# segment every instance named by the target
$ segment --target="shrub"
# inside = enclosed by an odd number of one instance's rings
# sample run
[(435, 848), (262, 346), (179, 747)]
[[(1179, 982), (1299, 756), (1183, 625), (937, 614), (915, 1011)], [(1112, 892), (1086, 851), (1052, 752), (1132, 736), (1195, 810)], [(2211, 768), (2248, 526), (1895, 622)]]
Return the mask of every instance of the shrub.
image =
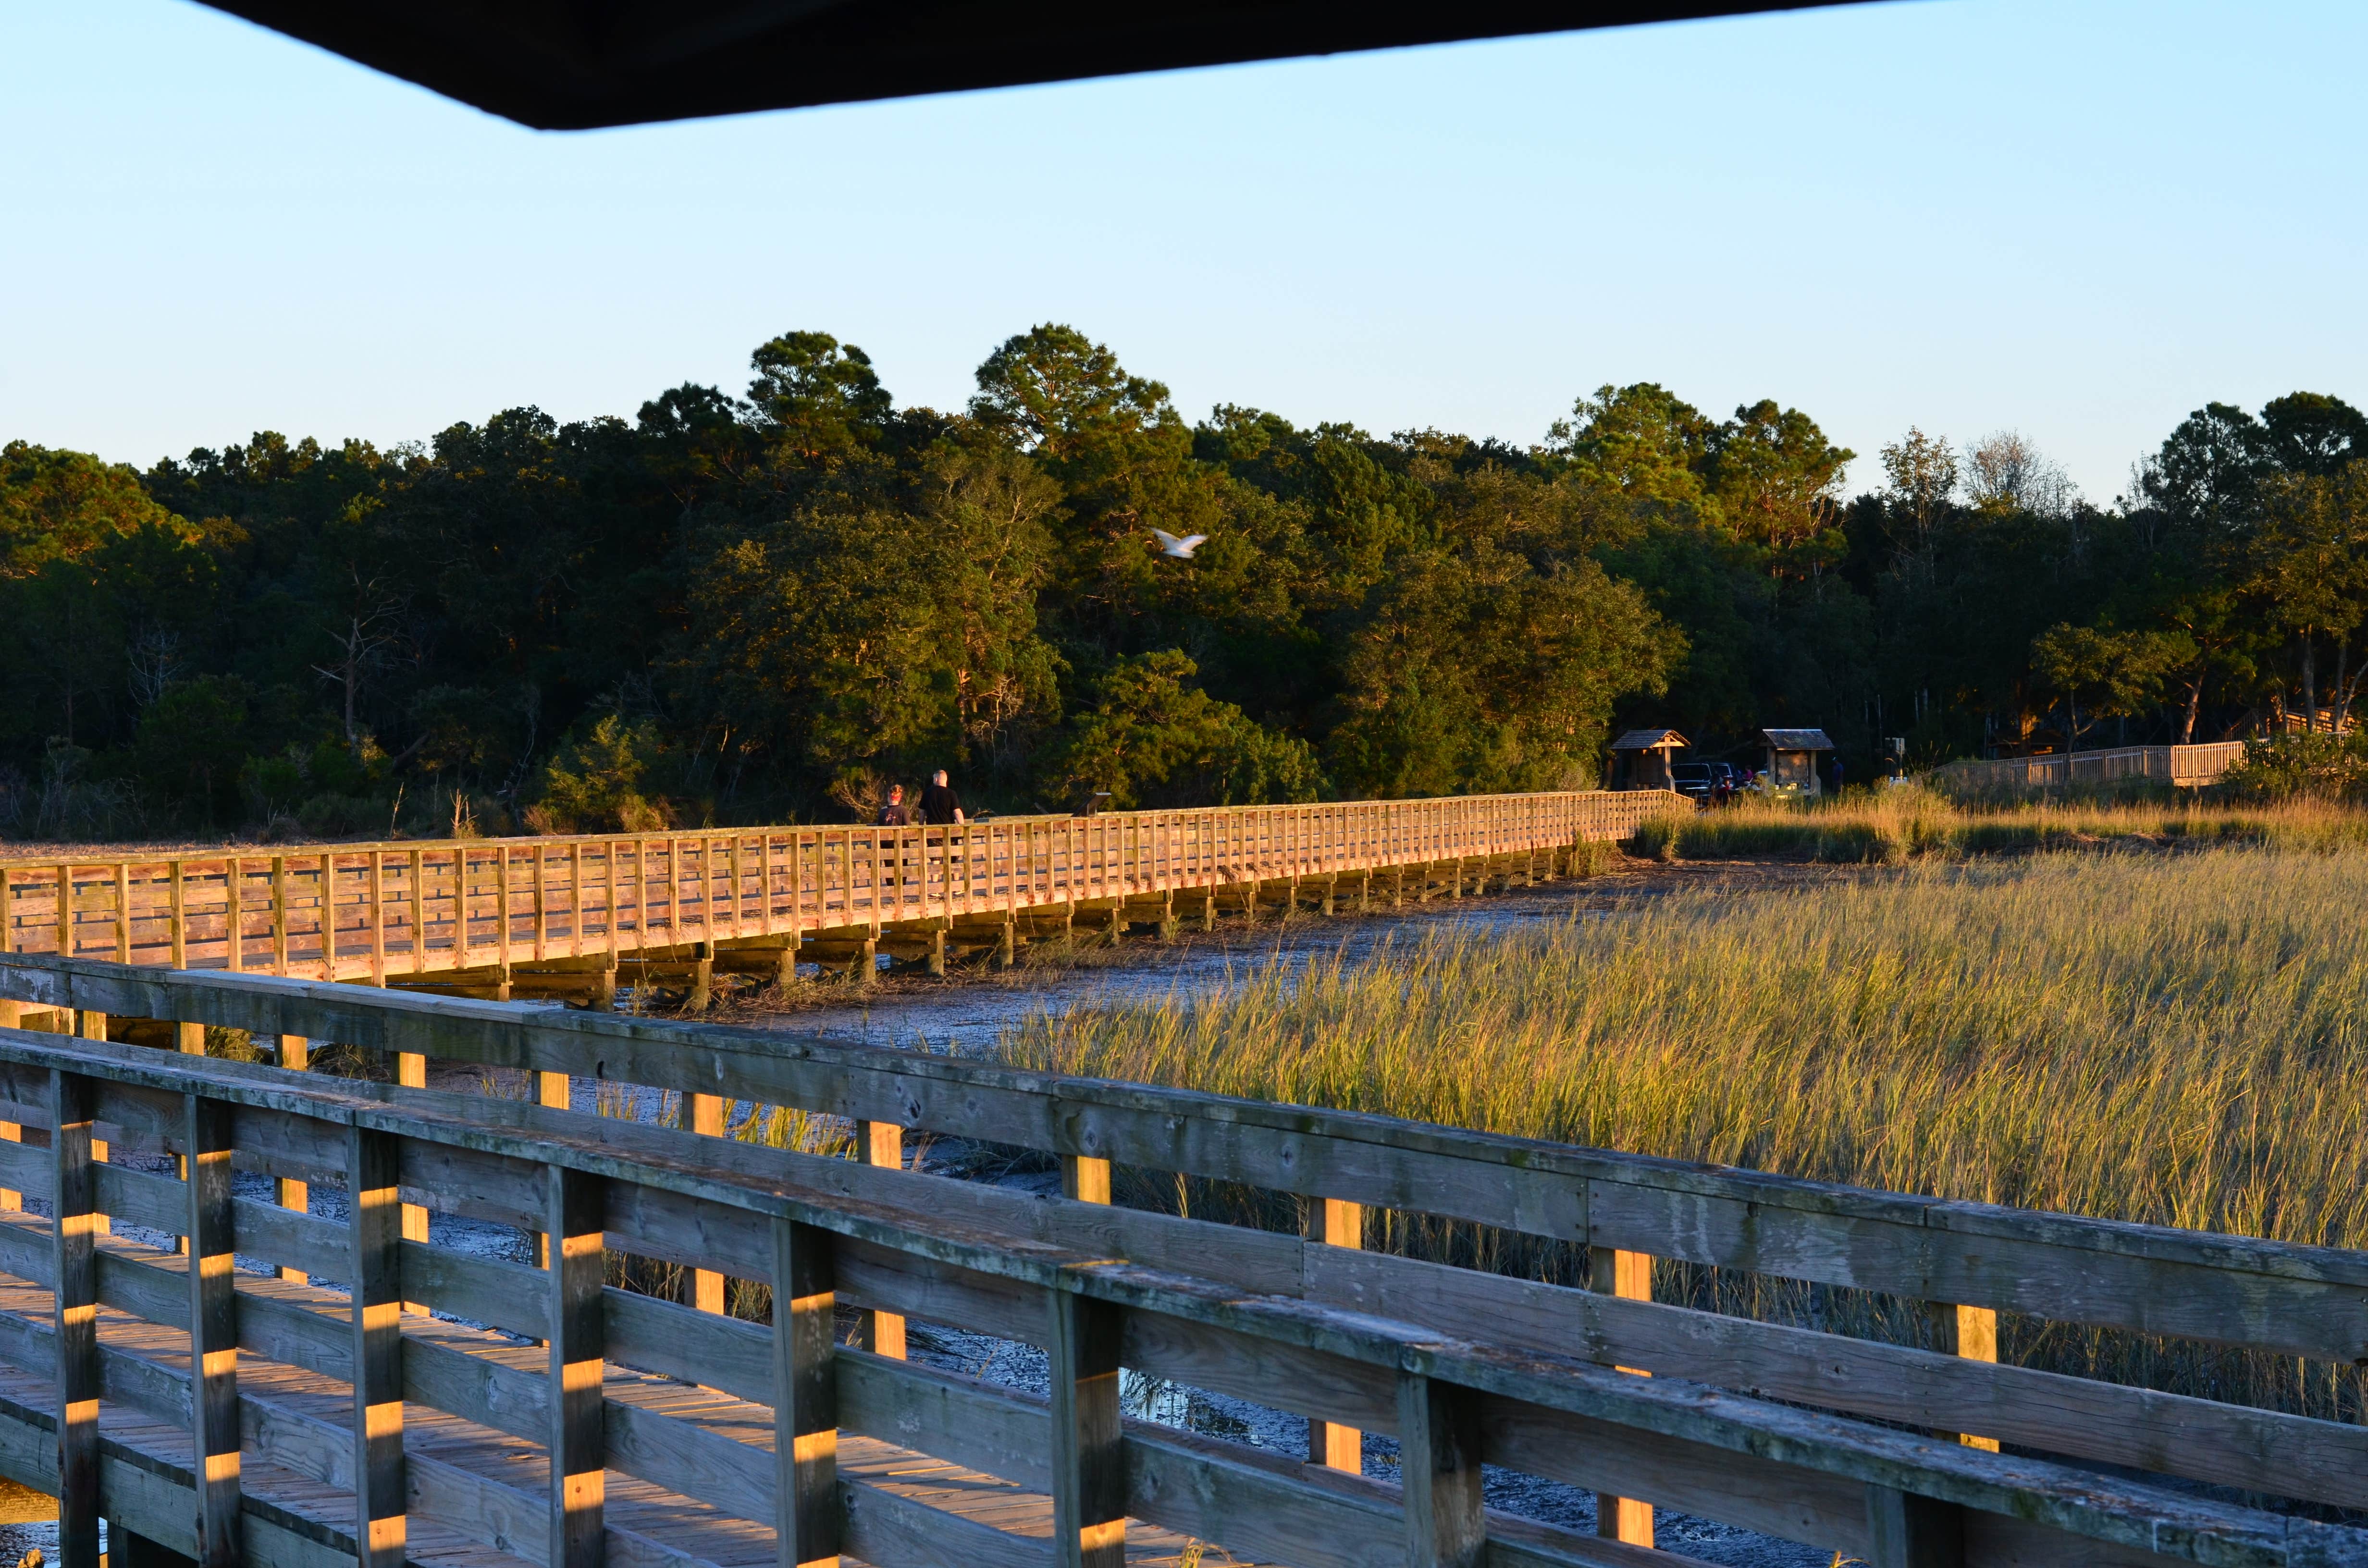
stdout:
[(2223, 794), (2234, 801), (2282, 801), (2302, 799), (2356, 801), (2368, 798), (2368, 733), (2356, 732), (2342, 736), (2323, 733), (2283, 734), (2247, 741), (2244, 757), (2222, 781)]
[(388, 803), (372, 798), (324, 792), (306, 799), (294, 813), (302, 833), (313, 837), (336, 837), (384, 830), (388, 824)]
[(664, 744), (655, 720), (630, 721), (614, 712), (601, 716), (591, 727), (564, 744), (543, 768), (538, 802), (527, 814), (529, 824), (542, 832), (623, 831), (628, 833), (655, 831), (673, 824), (672, 803), (650, 791), (648, 779), (663, 757)]

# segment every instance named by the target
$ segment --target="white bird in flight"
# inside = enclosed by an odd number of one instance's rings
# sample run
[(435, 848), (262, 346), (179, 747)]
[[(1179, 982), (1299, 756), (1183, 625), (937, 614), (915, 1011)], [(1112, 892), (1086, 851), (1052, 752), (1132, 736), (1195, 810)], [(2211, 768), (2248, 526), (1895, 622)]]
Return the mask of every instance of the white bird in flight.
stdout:
[(1197, 534), (1180, 539), (1156, 528), (1151, 528), (1165, 555), (1183, 560), (1192, 559), (1196, 549), (1206, 541), (1208, 536)]

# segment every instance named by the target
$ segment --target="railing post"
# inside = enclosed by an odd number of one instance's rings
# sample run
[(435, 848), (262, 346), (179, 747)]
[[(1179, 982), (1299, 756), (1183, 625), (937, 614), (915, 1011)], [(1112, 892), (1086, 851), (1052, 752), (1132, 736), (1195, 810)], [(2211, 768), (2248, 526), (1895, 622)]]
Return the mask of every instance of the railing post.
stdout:
[(271, 887), (271, 931), (274, 973), (282, 976), (288, 975), (290, 960), (288, 877), (286, 857), (274, 856), (269, 858)]
[(408, 898), (410, 921), (411, 974), (421, 975), (427, 971), (427, 941), (425, 917), (424, 852), (414, 849), (408, 852)]
[(1111, 1200), (1111, 1163), (1106, 1158), (1064, 1153), (1058, 1156), (1064, 1197), (1076, 1200), (1108, 1205)]
[(116, 961), (126, 964), (132, 962), (130, 868), (128, 862), (119, 860), (114, 867), (115, 905), (114, 913)]
[[(1935, 1331), (1936, 1347), (1945, 1354), (1994, 1364), (1998, 1358), (1997, 1316), (1996, 1310), (1962, 1304), (1932, 1302), (1926, 1305)], [(1963, 1445), (1993, 1452), (2000, 1451), (1998, 1439), (1960, 1433), (1940, 1432), (1936, 1436), (1956, 1437)]]
[(393, 1134), (350, 1125), (347, 1131), (347, 1171), (350, 1205), (349, 1225), (355, 1456), (357, 1568), (403, 1568), (407, 1548), (406, 1492), (402, 1390), (401, 1262), (403, 1219), (399, 1190), (399, 1144)]
[(551, 1512), (548, 1568), (597, 1568), (604, 1554), (605, 1464), (603, 1370), (604, 1200), (600, 1178), (555, 1165), (547, 1167), (546, 1233), (550, 1239), (549, 1382)]
[[(0, 999), (0, 1028), (18, 1028), (23, 1027), (24, 1004), (11, 1000)], [(23, 1205), (21, 1191), (0, 1188), (0, 1211), (21, 1211)], [(0, 1142), (22, 1143), (22, 1124), (11, 1121), (0, 1121)], [(5, 879), (0, 877), (0, 896), (5, 896)]]
[(193, 1093), (184, 1096), (187, 1176), (193, 1476), (197, 1504), (195, 1528), (198, 1568), (229, 1568), (240, 1561), (240, 1422), (237, 1383), (238, 1300), (233, 1278), (233, 1153), (231, 1106)]
[(368, 901), (370, 941), (371, 983), (381, 988), (386, 984), (385, 922), (384, 917), (384, 852), (374, 849), (369, 852), (366, 897)]
[[(572, 1089), (571, 1079), (568, 1074), (536, 1071), (534, 1074), (537, 1103), (546, 1108), (570, 1109)], [(535, 1233), (536, 1267), (550, 1267), (550, 1238), (545, 1233)]]
[(1052, 1480), (1054, 1568), (1125, 1568), (1125, 1487), (1119, 1362), (1123, 1316), (1117, 1307), (1061, 1288), (1053, 1291), (1051, 1330), (1046, 1346), (1051, 1386), (1053, 1427)]
[[(1308, 1238), (1333, 1246), (1355, 1249), (1362, 1247), (1364, 1206), (1358, 1202), (1319, 1198), (1310, 1202), (1307, 1214)], [(1308, 1460), (1311, 1464), (1361, 1474), (1361, 1433), (1357, 1429), (1317, 1419), (1309, 1420)]]
[[(723, 1119), (724, 1102), (721, 1096), (684, 1093), (677, 1108), (677, 1127), (700, 1136), (721, 1137), (724, 1133)], [(725, 1283), (722, 1272), (696, 1268), (690, 1275), (691, 1289), (689, 1304), (700, 1311), (721, 1315), (725, 1310)]]
[[(404, 1203), (400, 1206), (401, 1240), (427, 1245), (430, 1239), (429, 1213), (424, 1206)], [(426, 1087), (427, 1056), (420, 1052), (397, 1051), (397, 1085), (401, 1087)], [(406, 1309), (425, 1312), (426, 1307), (405, 1302)], [(465, 934), (465, 908), (459, 921)]]
[(52, 1070), (50, 1075), (52, 1134), (53, 1280), (60, 1556), (65, 1568), (99, 1568), (98, 1413), (100, 1372), (97, 1331), (96, 1238), (99, 1231), (94, 1164), (95, 1085), (86, 1076)]
[(1866, 1562), (1869, 1568), (1963, 1568), (1965, 1561), (1964, 1518), (1958, 1506), (1877, 1484), (1867, 1485), (1867, 1506), (1870, 1543)]
[[(284, 1070), (302, 1072), (309, 1068), (309, 1036), (283, 1034), (278, 1037), (278, 1065)], [(309, 1213), (309, 1183), (303, 1179), (280, 1176), (275, 1178), (275, 1200), (279, 1207), (302, 1213)], [(280, 1279), (301, 1284), (307, 1281), (307, 1271), (283, 1266), (278, 1270)], [(202, 1053), (202, 1028), (198, 1052)]]
[(609, 994), (600, 1000), (603, 1010), (613, 1004), (614, 977), (620, 948), (620, 933), (618, 867), (623, 849), (623, 841), (610, 839), (603, 846), (604, 953), (608, 960), (605, 983)]
[(1402, 1498), (1408, 1568), (1480, 1568), (1486, 1551), (1480, 1433), (1474, 1403), (1465, 1392), (1416, 1372), (1400, 1372), (1396, 1395), (1400, 1427)]
[[(71, 1015), (71, 1026), (64, 1031), (76, 1038), (103, 1042), (108, 1039), (108, 1015), (95, 1010), (82, 1009)], [(108, 1164), (109, 1153), (108, 1142), (94, 1136), (90, 1142), (90, 1158), (97, 1164)], [(111, 1233), (110, 1217), (94, 1206), (92, 1225), (97, 1234)]]
[[(859, 1120), (856, 1125), (858, 1159), (868, 1165), (890, 1169), (903, 1169), (903, 1126), (881, 1121)], [(884, 1357), (902, 1359), (906, 1358), (905, 1319), (900, 1314), (877, 1311), (866, 1311), (860, 1321), (860, 1341), (864, 1348)]]
[(512, 850), (507, 843), (495, 846), (495, 917), (496, 927), (496, 962), (499, 967), (503, 994), (497, 999), (509, 1000), (507, 992), (512, 959), (512, 924), (511, 876)]
[(337, 967), (336, 894), (336, 859), (333, 852), (324, 852), (320, 857), (317, 927), (321, 945), (323, 968), (322, 980), (335, 982), (339, 978)]
[[(1589, 1247), (1589, 1290), (1630, 1300), (1652, 1300), (1652, 1259), (1651, 1255), (1603, 1247)], [(1655, 1544), (1654, 1509), (1650, 1503), (1598, 1493), (1598, 1537), (1648, 1548)], [(1619, 1369), (1638, 1376), (1649, 1375), (1635, 1369)]]
[(778, 1217), (773, 1222), (774, 1382), (778, 1557), (780, 1568), (834, 1568), (839, 1559), (843, 1525), (837, 1473), (837, 1413), (835, 1370), (835, 1267), (829, 1233)]

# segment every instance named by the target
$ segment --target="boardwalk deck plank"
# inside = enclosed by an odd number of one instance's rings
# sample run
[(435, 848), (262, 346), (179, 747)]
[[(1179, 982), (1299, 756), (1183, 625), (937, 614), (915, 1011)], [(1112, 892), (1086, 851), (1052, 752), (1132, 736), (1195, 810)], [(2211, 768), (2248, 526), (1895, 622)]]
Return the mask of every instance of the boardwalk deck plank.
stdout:
[[(1051, 1498), (979, 1471), (866, 1437), (841, 1437), (841, 1474), (1019, 1537), (1049, 1541), (1052, 1531)], [(613, 1470), (607, 1474), (610, 1524), (665, 1543), (723, 1568), (759, 1568), (775, 1561), (771, 1533), (765, 1528)], [(541, 1446), (416, 1403), (405, 1403), (405, 1451), (442, 1461), (498, 1484), (535, 1494), (548, 1483), (548, 1457)], [(667, 1379), (612, 1367), (603, 1385), (606, 1395), (767, 1450), (771, 1447), (772, 1416), (767, 1408)], [(351, 1391), (345, 1382), (249, 1354), (240, 1365), (241, 1394), (340, 1426), (351, 1423)], [(350, 1524), (353, 1494), (259, 1456), (250, 1444), (244, 1454), (243, 1485), (253, 1494), (336, 1528)], [(466, 1539), (448, 1526), (414, 1517), (408, 1555), (436, 1568), (528, 1568), (528, 1561)], [(188, 1429), (112, 1401), (101, 1402), (102, 1435), (183, 1466), (190, 1460)], [(188, 1359), (186, 1334), (112, 1309), (101, 1309), (99, 1342), (185, 1371)], [(405, 1332), (502, 1364), (534, 1369), (546, 1353), (497, 1334), (411, 1315)], [(1131, 1522), (1127, 1562), (1141, 1568), (1167, 1568), (1187, 1555), (1188, 1538), (1156, 1527)], [(46, 1322), (51, 1297), (45, 1286), (0, 1274), (0, 1316)], [(39, 1406), (51, 1398), (48, 1379), (0, 1359), (0, 1394)], [(343, 1310), (343, 1296), (308, 1285), (290, 1293), (320, 1307)], [(242, 1290), (265, 1284), (259, 1277), (242, 1274)]]

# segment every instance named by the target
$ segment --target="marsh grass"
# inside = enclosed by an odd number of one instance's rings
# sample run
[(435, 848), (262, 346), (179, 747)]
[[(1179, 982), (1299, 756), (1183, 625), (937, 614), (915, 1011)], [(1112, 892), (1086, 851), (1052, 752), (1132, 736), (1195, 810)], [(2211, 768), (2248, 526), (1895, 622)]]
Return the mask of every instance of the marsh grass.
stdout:
[[(2104, 852), (1963, 863), (1934, 858), (1848, 882), (1743, 896), (1681, 892), (1523, 936), (1450, 929), (1360, 964), (1271, 965), (1223, 995), (1035, 1017), (1004, 1041), (1014, 1063), (1769, 1170), (1880, 1188), (2346, 1247), (2368, 1239), (2368, 853), (2328, 853), (2317, 818), (2255, 815), (2269, 830), (2189, 835), (2310, 847), (2208, 847), (2178, 856)], [(2360, 1373), (2344, 1368), (2031, 1322), (2008, 1322), (2005, 1353), (2028, 1364), (2351, 1420), (2361, 1411)], [(1663, 1263), (1656, 1286), (1665, 1299), (1907, 1343), (1925, 1342), (1919, 1303)], [(1377, 1215), (1369, 1244), (1568, 1283), (1584, 1280), (1577, 1249), (1400, 1214)], [(1143, 1173), (1128, 1200), (1283, 1228), (1295, 1221), (1288, 1200)]]
[(1988, 806), (1961, 802), (1918, 786), (1853, 792), (1837, 801), (1794, 801), (1744, 800), (1714, 811), (1678, 812), (1643, 824), (1630, 846), (1642, 855), (1666, 860), (1787, 858), (1835, 862), (1898, 864), (1910, 860), (2100, 847), (2174, 849), (2239, 844), (2327, 850), (2368, 847), (2368, 812), (2330, 803), (2304, 801), (2248, 807), (2198, 801), (2152, 802), (2106, 798)]

